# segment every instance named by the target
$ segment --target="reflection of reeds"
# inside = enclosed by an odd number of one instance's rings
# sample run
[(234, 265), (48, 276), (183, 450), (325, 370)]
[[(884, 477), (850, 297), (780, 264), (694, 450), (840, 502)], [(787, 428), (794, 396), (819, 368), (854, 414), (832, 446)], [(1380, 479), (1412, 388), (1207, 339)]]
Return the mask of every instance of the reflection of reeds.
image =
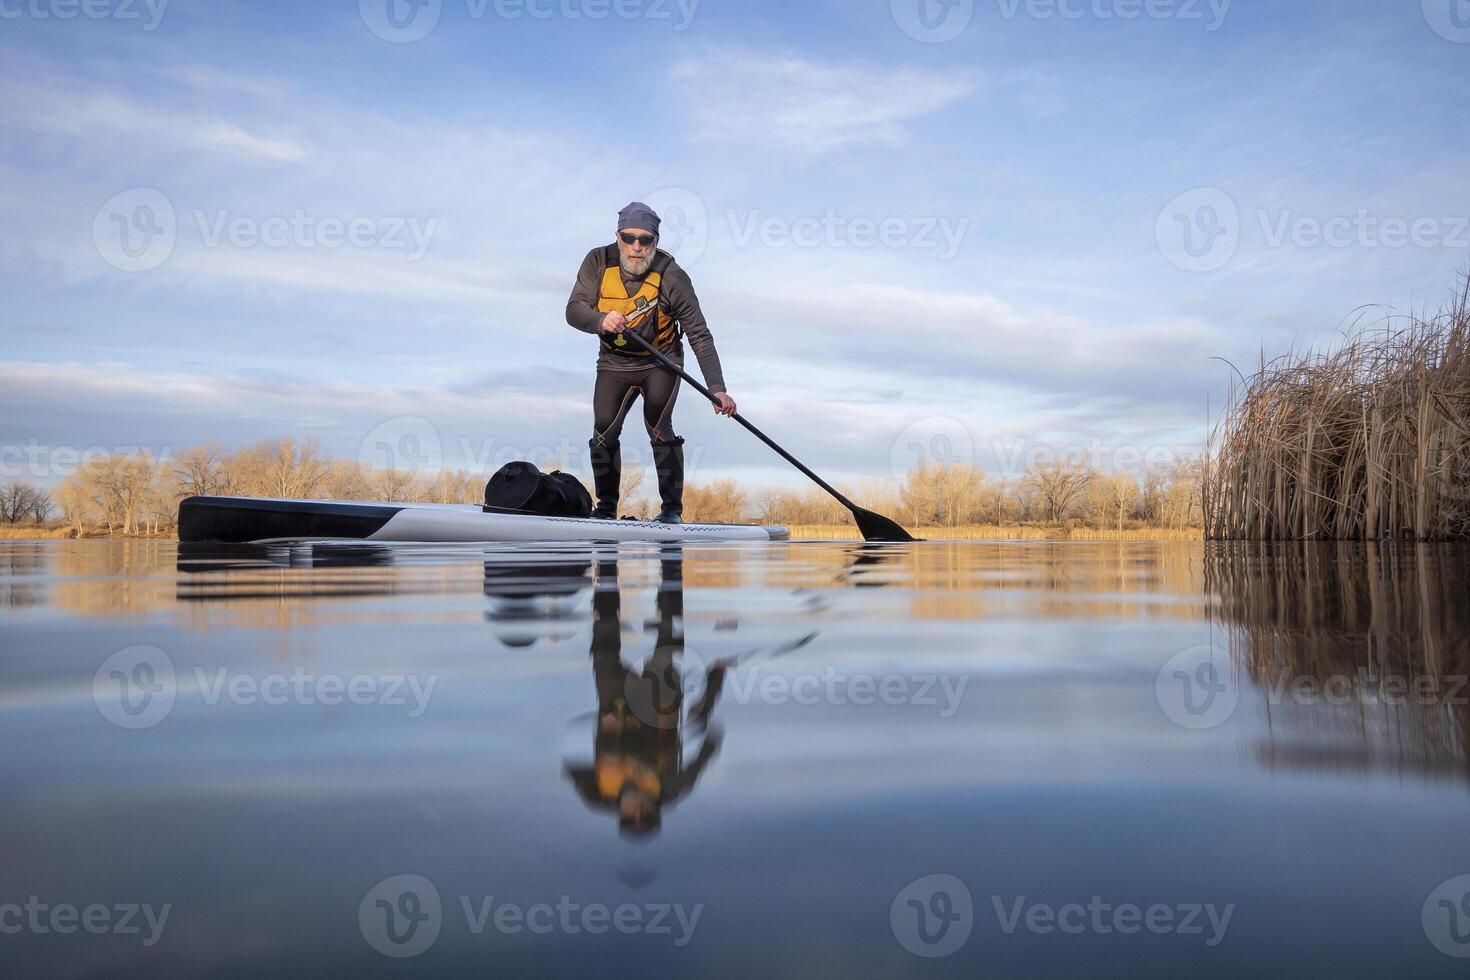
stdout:
[[(1219, 597), (1218, 616), (1226, 628), (1232, 657), (1256, 687), (1270, 696), (1273, 731), (1268, 753), (1271, 761), (1323, 767), (1324, 761), (1367, 768), (1386, 764), (1399, 770), (1454, 771), (1466, 775), (1470, 749), (1470, 684), (1470, 621), (1464, 551), (1455, 546), (1400, 543), (1279, 543), (1206, 545), (1205, 587)], [(1301, 703), (1292, 691), (1329, 692), (1333, 683), (1352, 693), (1347, 703)], [(1409, 693), (1392, 703), (1381, 692), (1401, 689)], [(1355, 745), (1344, 743), (1344, 727), (1357, 733)]]
[[(933, 541), (958, 540), (1010, 541), (1069, 540), (1109, 541), (1172, 541), (1201, 540), (1200, 529), (1140, 528), (1116, 529), (1058, 525), (987, 525), (973, 524), (950, 527), (911, 526), (907, 528), (917, 537)], [(797, 524), (787, 526), (792, 538), (799, 540), (860, 540), (862, 536), (854, 524), (822, 525), (806, 525)]]
[(1470, 304), (1464, 291), (1448, 310), (1432, 318), (1389, 319), (1379, 330), (1360, 330), (1332, 354), (1292, 353), (1265, 364), (1235, 392), (1216, 432), (1216, 450), (1207, 482), (1206, 535), (1218, 539), (1311, 539), (1370, 540), (1388, 537), (1439, 540), (1470, 538)]

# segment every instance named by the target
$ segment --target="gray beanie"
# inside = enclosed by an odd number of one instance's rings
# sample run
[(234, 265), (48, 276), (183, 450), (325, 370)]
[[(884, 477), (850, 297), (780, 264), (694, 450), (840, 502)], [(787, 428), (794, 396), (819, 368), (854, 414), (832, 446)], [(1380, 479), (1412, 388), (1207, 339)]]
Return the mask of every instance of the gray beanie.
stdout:
[(660, 218), (648, 205), (635, 201), (628, 205), (619, 212), (617, 230), (622, 231), (629, 228), (635, 228), (646, 229), (656, 236), (659, 234)]

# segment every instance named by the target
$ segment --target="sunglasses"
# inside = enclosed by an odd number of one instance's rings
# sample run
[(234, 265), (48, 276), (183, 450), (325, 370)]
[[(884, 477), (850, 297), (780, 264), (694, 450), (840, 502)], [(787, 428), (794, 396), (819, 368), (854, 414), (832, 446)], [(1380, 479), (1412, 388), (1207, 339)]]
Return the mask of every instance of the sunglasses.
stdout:
[(618, 236), (624, 244), (631, 245), (636, 244), (646, 247), (652, 246), (656, 240), (656, 236), (650, 235), (635, 235), (630, 233), (622, 232)]

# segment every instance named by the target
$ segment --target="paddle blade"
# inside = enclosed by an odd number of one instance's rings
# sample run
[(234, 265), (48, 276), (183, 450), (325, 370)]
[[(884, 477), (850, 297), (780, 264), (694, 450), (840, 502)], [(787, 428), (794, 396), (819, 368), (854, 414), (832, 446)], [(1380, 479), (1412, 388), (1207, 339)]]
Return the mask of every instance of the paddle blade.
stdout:
[(857, 525), (865, 540), (870, 541), (888, 541), (899, 542), (916, 540), (901, 526), (894, 521), (884, 516), (862, 508), (854, 507), (852, 512)]

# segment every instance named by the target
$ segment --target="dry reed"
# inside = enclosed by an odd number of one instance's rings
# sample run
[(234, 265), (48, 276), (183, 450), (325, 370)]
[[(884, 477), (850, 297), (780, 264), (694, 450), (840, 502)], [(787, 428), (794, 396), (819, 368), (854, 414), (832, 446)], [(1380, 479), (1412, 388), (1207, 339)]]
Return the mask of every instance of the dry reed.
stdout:
[(1373, 327), (1355, 330), (1341, 347), (1329, 353), (1291, 352), (1266, 364), (1232, 391), (1229, 405), (1212, 437), (1214, 452), (1206, 478), (1206, 536), (1213, 539), (1284, 540), (1409, 538), (1424, 541), (1470, 538), (1470, 284), (1448, 309), (1433, 317), (1389, 317)]

